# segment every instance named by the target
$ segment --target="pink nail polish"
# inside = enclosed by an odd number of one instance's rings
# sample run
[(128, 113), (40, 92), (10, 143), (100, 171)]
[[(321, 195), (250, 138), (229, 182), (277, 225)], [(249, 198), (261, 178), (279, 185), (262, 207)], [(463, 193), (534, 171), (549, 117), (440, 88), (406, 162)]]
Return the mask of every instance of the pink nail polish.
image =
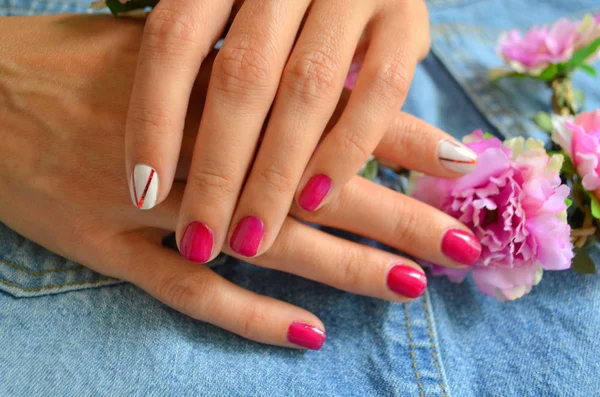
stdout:
[(293, 344), (313, 350), (320, 350), (326, 338), (325, 331), (304, 323), (298, 322), (293, 322), (288, 329), (288, 341)]
[(409, 266), (400, 264), (392, 267), (389, 272), (387, 278), (387, 284), (390, 290), (400, 295), (410, 298), (416, 298), (422, 295), (426, 288), (427, 284), (427, 278), (423, 272)]
[(473, 266), (479, 258), (481, 253), (481, 245), (475, 236), (471, 233), (456, 229), (449, 229), (444, 235), (441, 248), (444, 255), (456, 262), (469, 266)]
[(256, 255), (264, 234), (264, 224), (259, 218), (252, 216), (247, 216), (241, 219), (232, 235), (230, 242), (230, 246), (232, 250), (241, 255), (247, 257), (252, 257)]
[(185, 258), (191, 261), (199, 263), (205, 263), (210, 259), (212, 251), (214, 239), (213, 233), (208, 226), (200, 222), (193, 222), (189, 223), (185, 230), (180, 243), (181, 252)]
[(321, 174), (312, 176), (299, 196), (298, 203), (304, 210), (311, 212), (317, 209), (318, 207), (329, 192), (332, 186), (332, 181), (328, 176)]

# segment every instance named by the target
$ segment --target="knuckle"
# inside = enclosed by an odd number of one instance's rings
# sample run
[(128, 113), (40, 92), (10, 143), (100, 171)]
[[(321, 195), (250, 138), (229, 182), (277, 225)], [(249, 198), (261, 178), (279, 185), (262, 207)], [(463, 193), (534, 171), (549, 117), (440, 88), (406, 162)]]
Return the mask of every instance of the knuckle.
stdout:
[(364, 274), (366, 267), (362, 264), (367, 263), (360, 256), (362, 255), (355, 253), (350, 255), (343, 266), (342, 277), (342, 282), (345, 290), (352, 291), (361, 291), (362, 280), (366, 278)]
[(168, 134), (172, 132), (176, 126), (173, 116), (157, 111), (152, 111), (144, 107), (137, 107), (133, 104), (130, 109), (130, 114), (127, 120), (127, 129), (137, 135), (138, 134), (144, 135), (148, 133), (154, 135), (154, 134), (161, 135)]
[(226, 173), (217, 171), (212, 171), (208, 169), (201, 169), (189, 174), (188, 179), (188, 184), (191, 183), (196, 192), (200, 192), (204, 195), (209, 194), (216, 200), (231, 196), (236, 193), (236, 189), (234, 181)]
[[(417, 231), (419, 223), (423, 223), (420, 219), (420, 211), (406, 211), (402, 208), (397, 209), (399, 210), (393, 212), (398, 214), (395, 221), (392, 232), (395, 240), (399, 241), (401, 245), (406, 245), (415, 233)], [(398, 206), (400, 204), (395, 204)]]
[(378, 92), (385, 98), (396, 99), (405, 97), (408, 91), (410, 84), (410, 78), (409, 69), (401, 56), (391, 57), (381, 63), (378, 68), (376, 68), (371, 72), (372, 76), (373, 85)]
[(271, 65), (267, 51), (268, 46), (265, 39), (261, 39), (256, 36), (248, 35), (243, 35), (230, 39), (219, 52), (213, 68), (213, 76), (218, 83), (217, 87), (229, 93), (241, 93), (249, 88), (256, 89), (265, 89), (270, 86), (271, 78)]
[(416, 118), (409, 116), (396, 118), (392, 127), (393, 134), (391, 136), (389, 146), (398, 150), (406, 151), (407, 153), (411, 153), (414, 148), (421, 148), (422, 146), (427, 144), (428, 134), (422, 134), (423, 129)]
[(296, 185), (289, 175), (289, 174), (276, 168), (276, 166), (271, 166), (261, 170), (258, 175), (258, 180), (261, 184), (266, 186), (267, 191), (278, 194), (287, 194), (295, 190)]
[(205, 274), (196, 272), (193, 273), (172, 275), (158, 281), (157, 291), (158, 295), (169, 305), (182, 312), (187, 313), (198, 310), (200, 303), (205, 304), (211, 300), (210, 284)]
[(342, 149), (345, 154), (347, 158), (351, 158), (353, 159), (358, 158), (364, 160), (370, 157), (370, 151), (366, 148), (364, 140), (359, 132), (355, 131), (348, 131), (345, 133), (337, 135), (337, 142), (336, 146)]
[(337, 65), (338, 63), (333, 56), (333, 51), (324, 46), (323, 48), (306, 50), (301, 51), (291, 60), (286, 68), (286, 74), (285, 79), (287, 87), (294, 93), (305, 99), (310, 101), (327, 99), (334, 91), (339, 73)]
[(269, 323), (266, 313), (262, 310), (261, 306), (255, 299), (251, 299), (246, 305), (244, 312), (244, 315), (240, 329), (240, 333), (242, 337), (253, 340), (260, 339), (262, 335), (264, 335), (265, 324)]
[(148, 39), (148, 43), (153, 47), (163, 50), (167, 50), (170, 48), (177, 48), (173, 44), (181, 45), (182, 42), (195, 43), (197, 34), (198, 28), (192, 13), (187, 12), (183, 9), (173, 6), (161, 6), (160, 2), (159, 5), (149, 14), (144, 33)]

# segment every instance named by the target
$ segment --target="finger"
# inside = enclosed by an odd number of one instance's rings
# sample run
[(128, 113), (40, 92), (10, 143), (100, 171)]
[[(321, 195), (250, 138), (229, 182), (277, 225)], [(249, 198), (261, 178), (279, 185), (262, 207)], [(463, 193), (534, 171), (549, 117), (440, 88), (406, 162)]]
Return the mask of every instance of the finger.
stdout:
[[(230, 247), (239, 254), (248, 257), (262, 254), (268, 250), (277, 236), (292, 203), (294, 194), (303, 172), (335, 108), (343, 88), (345, 76), (343, 72), (348, 69), (357, 44), (374, 8), (373, 2), (344, 1), (344, 8), (337, 2), (314, 2), (303, 29), (283, 73), (282, 80), (265, 134), (232, 220), (229, 232)], [(262, 239), (249, 239), (246, 233), (249, 222), (262, 226)]]
[[(309, 212), (315, 211), (330, 202), (330, 198), (352, 177), (368, 159), (398, 111), (406, 96), (419, 55), (414, 39), (423, 29), (412, 30), (411, 20), (415, 15), (403, 9), (407, 12), (395, 12), (372, 21), (373, 29), (371, 40), (356, 86), (340, 119), (333, 129), (320, 144), (306, 169), (296, 196), (296, 201), (300, 207)], [(403, 2), (404, 9), (414, 2)]]
[(141, 238), (127, 240), (127, 244), (136, 254), (133, 259), (131, 255), (123, 256), (113, 260), (119, 264), (121, 278), (137, 285), (167, 305), (191, 317), (227, 330), (248, 339), (267, 344), (297, 348), (320, 349), (326, 338), (323, 323), (315, 316), (307, 311), (287, 303), (268, 297), (259, 295), (242, 288), (221, 277), (208, 268), (188, 262), (178, 254)]
[(421, 172), (431, 175), (448, 178), (457, 177), (474, 171), (477, 163), (477, 156), (475, 152), (463, 145), (448, 134), (414, 116), (404, 113), (399, 113), (389, 127), (373, 153), (377, 157), (401, 166), (404, 168)]
[(294, 207), (292, 214), (300, 216), (307, 221), (344, 230), (373, 239), (429, 262), (448, 267), (461, 267), (473, 265), (479, 258), (482, 246), (468, 228), (454, 218), (422, 202), (396, 192), (360, 177), (355, 176), (340, 192), (331, 205), (316, 213), (308, 213)]
[(177, 221), (185, 186), (185, 182), (175, 182), (172, 187), (170, 194), (163, 202), (160, 206), (156, 207), (153, 211), (137, 211), (133, 208), (128, 208), (128, 214), (134, 218), (138, 225), (148, 227), (156, 228), (172, 232), (176, 230)]
[[(241, 188), (253, 157), (260, 132), (272, 103), (283, 67), (308, 4), (308, 0), (281, 2), (258, 0), (243, 4), (215, 61), (204, 111), (196, 143), (177, 230), (179, 247), (184, 256), (190, 260), (203, 263), (215, 257), (222, 247)], [(244, 229), (253, 233), (247, 240), (260, 241), (264, 227), (260, 223), (254, 222)]]
[(191, 91), (201, 63), (216, 42), (230, 12), (232, 0), (219, 1), (211, 0), (182, 1), (178, 0), (161, 0), (149, 15), (144, 31), (126, 124), (126, 164), (131, 196), (135, 206), (141, 209), (150, 209), (167, 197), (173, 180), (180, 148), (185, 117)]
[(421, 295), (426, 290), (427, 280), (422, 269), (412, 261), (390, 253), (342, 239), (316, 229), (288, 217), (284, 223), (271, 249), (261, 256), (248, 259), (250, 263), (294, 274), (332, 286), (345, 291), (392, 301), (405, 302)]

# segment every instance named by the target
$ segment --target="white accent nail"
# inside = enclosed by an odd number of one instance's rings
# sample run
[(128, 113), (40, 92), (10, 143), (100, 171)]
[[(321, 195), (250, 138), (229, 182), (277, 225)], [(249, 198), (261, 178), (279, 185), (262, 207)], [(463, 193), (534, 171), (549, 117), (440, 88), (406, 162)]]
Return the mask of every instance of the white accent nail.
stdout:
[(477, 163), (477, 156), (475, 152), (460, 143), (448, 140), (442, 140), (438, 146), (438, 157), (442, 165), (454, 172), (464, 174), (474, 171)]
[(159, 180), (158, 175), (152, 167), (144, 164), (137, 164), (134, 169), (131, 175), (130, 188), (131, 197), (134, 204), (138, 209), (147, 210), (152, 208), (156, 205)]

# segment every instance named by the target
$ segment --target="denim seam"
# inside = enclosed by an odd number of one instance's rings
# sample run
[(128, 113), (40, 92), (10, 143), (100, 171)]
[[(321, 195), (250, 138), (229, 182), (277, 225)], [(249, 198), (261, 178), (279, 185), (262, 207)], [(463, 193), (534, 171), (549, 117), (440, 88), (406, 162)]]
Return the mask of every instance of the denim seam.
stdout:
[(47, 269), (39, 271), (34, 271), (25, 267), (0, 258), (0, 262), (15, 268), (16, 269), (24, 272), (31, 275), (37, 275), (35, 276), (42, 275), (52, 273), (58, 273), (72, 271), (81, 271), (85, 269), (83, 266), (79, 265), (63, 268), (51, 269)]
[(427, 288), (424, 295), (425, 297), (425, 310), (428, 327), (431, 327), (430, 330), (431, 331), (430, 336), (434, 348), (437, 353), (437, 361), (439, 365), (437, 367), (444, 383), (446, 385), (445, 389), (447, 397), (452, 397), (450, 388), (443, 362), (443, 358), (439, 342), (435, 318), (432, 305), (433, 305), (430, 294)]
[[(462, 74), (458, 72), (458, 66), (451, 57), (438, 57), (442, 63), (451, 63), (452, 67), (449, 67), (454, 78), (472, 98), (473, 102), (477, 105), (481, 112), (483, 112), (487, 119), (490, 118), (486, 114), (495, 118), (497, 118), (499, 115), (516, 116), (515, 111), (505, 107), (503, 107), (498, 111), (486, 107), (483, 102), (489, 102), (494, 99), (493, 96), (481, 89), (479, 80), (476, 84), (471, 84), (464, 79), (461, 79)], [(459, 58), (463, 61), (468, 61), (469, 58), (464, 49), (459, 47), (451, 39), (450, 41), (445, 35), (444, 38), (448, 45), (457, 56)], [(460, 35), (453, 26), (448, 25), (447, 28), (452, 36), (456, 37)], [(500, 120), (498, 120), (498, 123), (507, 130), (510, 129), (508, 125)], [(481, 102), (478, 100), (484, 100)]]
[(430, 341), (430, 347), (434, 365), (438, 376), (439, 381), (439, 385), (442, 393), (442, 397), (448, 397), (446, 391), (446, 387), (443, 379), (438, 360), (437, 350), (434, 341), (433, 330), (429, 314), (427, 308), (427, 298), (424, 294), (421, 299), (422, 303), (422, 307), (424, 312), (427, 326), (428, 330), (428, 334)]
[(60, 284), (31, 288), (22, 286), (6, 280), (0, 277), (0, 282), (6, 285), (13, 287), (18, 288), (26, 292), (36, 292), (44, 290), (61, 288), (66, 286), (89, 285), (94, 285), (102, 282), (111, 281), (119, 281), (111, 277), (103, 277), (105, 278), (98, 279), (91, 281), (83, 281), (71, 282)]
[(410, 357), (411, 355), (412, 364), (420, 393), (420, 397), (424, 397), (424, 390), (423, 385), (421, 381), (421, 376), (419, 372), (416, 359), (416, 355), (414, 347), (413, 337), (411, 327), (410, 317), (407, 306), (407, 302), (403, 304), (405, 314), (406, 322), (407, 333), (409, 341)]
[(446, 57), (442, 57), (437, 54), (443, 51), (438, 50), (438, 46), (435, 42), (432, 46), (432, 51), (442, 64), (444, 64), (457, 84), (463, 89), (479, 113), (494, 126), (497, 130), (501, 132), (504, 137), (509, 129), (507, 125), (498, 118), (498, 113), (492, 110), (488, 109), (483, 105), (481, 95), (474, 91), (473, 87), (458, 76), (462, 76), (458, 71), (454, 62)]
[[(494, 32), (498, 35), (509, 30), (517, 29), (522, 31), (530, 29), (534, 24), (524, 24), (519, 26), (514, 26), (509, 28), (487, 27), (465, 23), (455, 22), (457, 23), (443, 23), (437, 24), (431, 27), (431, 30), (443, 31), (449, 28), (456, 30), (456, 28), (464, 29), (469, 31), (469, 34), (476, 36), (481, 36), (483, 33), (488, 34)], [(566, 15), (562, 15), (561, 18), (574, 19), (582, 18), (585, 15), (590, 13), (594, 14), (600, 11), (600, 7), (594, 7), (587, 9), (574, 12)], [(540, 23), (534, 25), (548, 25), (556, 21), (554, 20), (543, 23)], [(488, 40), (491, 42), (497, 43), (497, 41)]]

